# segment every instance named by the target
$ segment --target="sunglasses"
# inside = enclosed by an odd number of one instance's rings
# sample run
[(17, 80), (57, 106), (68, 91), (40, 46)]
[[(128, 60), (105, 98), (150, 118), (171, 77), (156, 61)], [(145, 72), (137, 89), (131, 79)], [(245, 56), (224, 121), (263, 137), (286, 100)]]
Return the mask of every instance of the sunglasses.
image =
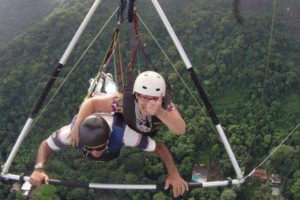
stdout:
[(104, 144), (103, 144), (97, 147), (88, 147), (84, 146), (83, 148), (87, 151), (90, 152), (95, 151), (99, 151), (103, 150), (107, 148), (107, 143), (106, 143)]

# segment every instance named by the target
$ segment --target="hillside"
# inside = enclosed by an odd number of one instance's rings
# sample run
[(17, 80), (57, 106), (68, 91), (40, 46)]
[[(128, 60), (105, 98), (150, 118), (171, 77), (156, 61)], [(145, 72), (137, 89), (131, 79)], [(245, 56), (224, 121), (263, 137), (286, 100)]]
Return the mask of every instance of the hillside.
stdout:
[[(295, 1), (281, 1), (274, 5), (269, 1), (242, 1), (240, 13), (243, 21), (243, 25), (236, 23), (232, 13), (232, 0), (208, 0), (202, 1), (186, 0), (183, 7), (181, 0), (160, 0), (161, 4), (200, 78), (233, 148), (239, 163), (246, 175), (266, 157), (299, 122), (300, 116), (300, 49), (299, 22), (295, 16), (299, 16), (296, 8), (300, 5)], [(0, 112), (4, 114), (0, 119), (0, 157), (3, 165), (30, 112), (46, 84), (50, 75), (91, 5), (93, 1), (72, 0), (55, 10), (41, 23), (19, 36), (4, 49), (0, 50)], [(174, 101), (187, 124), (186, 134), (178, 138), (164, 128), (153, 139), (164, 142), (170, 149), (181, 175), (187, 180), (191, 180), (192, 169), (195, 164), (204, 163), (209, 167), (213, 165), (220, 175), (220, 180), (235, 176), (232, 166), (218, 137), (200, 109), (204, 109), (186, 69), (150, 1), (144, 2), (137, 1), (138, 12), (165, 50), (179, 73), (199, 100), (201, 107), (196, 104), (172, 68), (168, 63), (143, 26), (139, 23), (141, 38), (146, 45), (146, 50), (153, 63), (170, 83), (175, 95)], [(37, 120), (18, 153), (9, 172), (31, 175), (39, 143), (59, 127), (68, 123), (76, 113), (87, 91), (89, 78), (95, 75), (109, 44), (116, 21), (114, 17), (103, 33), (88, 52), (60, 91)], [(47, 170), (52, 178), (81, 181), (111, 183), (144, 184), (162, 182), (166, 175), (164, 169), (157, 156), (125, 148), (119, 158), (108, 163), (96, 163), (84, 160), (80, 152), (71, 149), (54, 155), (47, 164)], [(295, 133), (269, 161), (260, 167), (267, 170), (269, 175), (276, 173), (282, 176), (282, 193), (280, 198), (295, 199), (299, 197), (300, 143), (299, 128)], [(74, 188), (43, 186), (35, 195), (60, 199), (171, 199), (171, 192), (101, 191)], [(249, 179), (242, 187), (227, 188), (193, 189), (185, 194), (183, 199), (276, 199), (271, 194), (269, 183)], [(61, 73), (47, 99), (48, 101), (83, 52), (117, 6), (119, 2), (103, 1)], [(132, 25), (124, 20), (121, 29), (121, 44), (123, 65), (125, 70), (131, 56)], [(0, 181), (0, 199), (16, 199), (20, 193), (10, 193), (11, 184)], [(138, 68), (145, 69), (140, 55)], [(112, 72), (111, 64), (107, 69)]]
[(40, 22), (43, 18), (53, 11), (53, 9), (60, 5), (62, 2), (62, 0), (4, 0), (0, 0), (0, 47), (7, 45), (11, 40), (13, 38), (18, 35), (22, 33), (29, 28)]

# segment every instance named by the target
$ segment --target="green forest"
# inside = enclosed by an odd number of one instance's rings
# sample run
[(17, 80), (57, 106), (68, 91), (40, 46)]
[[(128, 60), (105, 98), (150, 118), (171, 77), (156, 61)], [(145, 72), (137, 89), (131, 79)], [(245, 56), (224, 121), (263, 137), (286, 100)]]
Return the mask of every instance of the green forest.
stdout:
[[(264, 199), (268, 200), (283, 199), (300, 200), (300, 194), (300, 93), (300, 2), (296, 0), (240, 0), (239, 10), (234, 13), (233, 0), (158, 0), (184, 48), (218, 116), (244, 175), (248, 175), (257, 166), (296, 128), (293, 133), (260, 168), (267, 171), (268, 180), (262, 181), (250, 176), (243, 185), (229, 187), (193, 188), (177, 199), (195, 200)], [(72, 38), (94, 1), (66, 0), (56, 2), (56, 9), (50, 5), (52, 12), (31, 28), (13, 38), (9, 44), (0, 44), (0, 129), (0, 163), (4, 164), (33, 107), (41, 94), (49, 78)], [(180, 174), (190, 183), (194, 165), (204, 164), (213, 174), (209, 181), (235, 179), (236, 175), (223, 145), (207, 113), (199, 95), (191, 80), (187, 70), (155, 9), (150, 1), (136, 1), (137, 12), (156, 38), (172, 63), (172, 66), (139, 20), (140, 37), (153, 64), (168, 81), (173, 89), (174, 97), (173, 101), (177, 106), (187, 125), (186, 132), (183, 136), (176, 136), (163, 126), (153, 139), (165, 143), (171, 151)], [(109, 17), (118, 6), (119, 1), (107, 1), (103, 0), (60, 74), (48, 96), (42, 110), (36, 118), (32, 128), (18, 152), (9, 171), (13, 174), (24, 174), (28, 176), (32, 173), (39, 144), (53, 132), (71, 121), (87, 93), (90, 78), (94, 77), (97, 73), (110, 43), (117, 20), (113, 18), (83, 58), (78, 62), (80, 57)], [(119, 157), (109, 162), (94, 162), (84, 159), (80, 151), (71, 148), (53, 154), (46, 165), (46, 170), (52, 179), (100, 183), (149, 184), (163, 183), (167, 174), (157, 155), (130, 148), (123, 148)], [(137, 199), (165, 200), (172, 199), (172, 191), (99, 190), (47, 185), (31, 191), (30, 199)], [(128, 22), (126, 10), (120, 29), (120, 44), (123, 68), (126, 72), (132, 50), (133, 24)], [(0, 179), (0, 199), (25, 199), (20, 192), (11, 190), (13, 183)], [(274, 196), (270, 185), (272, 173), (281, 175), (280, 196)], [(142, 71), (146, 69), (142, 54), (138, 54), (135, 68)], [(113, 62), (106, 69), (113, 74)], [(74, 65), (78, 65), (69, 77), (68, 74)], [(21, 24), (16, 24), (18, 30), (24, 30)], [(63, 87), (56, 93), (62, 83)], [(32, 19), (24, 17), (24, 21)]]
[(4, 47), (6, 45), (16, 36), (20, 34), (25, 30), (29, 28), (38, 23), (54, 9), (64, 2), (61, 0), (53, 0), (55, 1), (44, 0), (0, 0), (0, 33), (1, 31), (0, 38), (0, 47)]

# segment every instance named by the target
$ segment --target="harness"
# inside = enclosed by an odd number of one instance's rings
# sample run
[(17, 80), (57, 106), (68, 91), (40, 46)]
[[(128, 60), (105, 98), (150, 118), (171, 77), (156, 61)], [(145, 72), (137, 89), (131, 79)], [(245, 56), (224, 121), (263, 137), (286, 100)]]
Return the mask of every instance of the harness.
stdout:
[[(133, 72), (138, 50), (142, 53), (148, 70), (150, 69), (155, 71), (159, 71), (151, 62), (149, 57), (144, 50), (144, 47), (141, 40), (139, 35), (138, 28), (137, 15), (134, 10), (134, 6), (135, 0), (130, 0), (130, 7), (128, 15), (129, 16), (129, 21), (134, 23), (134, 32), (132, 48), (132, 52), (131, 59), (128, 65), (127, 74), (127, 82), (125, 86), (123, 80), (123, 71), (121, 63), (119, 44), (119, 34), (120, 32), (119, 25), (116, 26), (112, 41), (109, 49), (98, 73), (94, 80), (95, 80), (91, 86), (88, 94), (85, 98), (90, 98), (95, 90), (96, 86), (100, 81), (101, 77), (107, 66), (114, 51), (118, 54), (118, 59), (120, 70), (121, 83), (122, 83), (121, 91), (123, 94), (123, 110), (124, 122), (131, 128), (137, 132), (144, 134), (148, 136), (153, 137), (162, 124), (161, 120), (155, 116), (150, 116), (143, 119), (143, 117), (139, 116), (139, 112), (137, 106), (137, 101), (133, 92), (133, 87), (134, 83)], [(166, 80), (166, 92), (165, 96), (162, 101), (162, 108), (166, 109), (171, 102), (173, 95), (170, 85)], [(123, 11), (121, 9), (121, 14), (119, 14), (119, 18), (122, 18)]]
[[(127, 125), (134, 130), (138, 132), (146, 135), (152, 137), (154, 136), (162, 124), (161, 120), (155, 116), (149, 116), (149, 119), (146, 119), (146, 123), (150, 123), (149, 124), (145, 124), (145, 126), (149, 127), (148, 131), (144, 129), (139, 128), (137, 114), (138, 116), (137, 100), (134, 94), (133, 93), (133, 83), (134, 83), (133, 79), (132, 70), (128, 70), (127, 73), (127, 84), (124, 88), (123, 93), (123, 112), (124, 120)], [(165, 96), (162, 101), (162, 108), (166, 110), (167, 106), (171, 103), (172, 96), (173, 96), (171, 88), (170, 88), (167, 83), (167, 88)]]
[[(155, 116), (152, 116), (145, 119), (144, 120), (138, 119), (139, 112), (137, 106), (137, 100), (133, 92), (134, 79), (133, 76), (133, 70), (135, 63), (137, 54), (137, 50), (140, 50), (143, 56), (148, 70), (151, 68), (155, 71), (158, 71), (156, 67), (151, 63), (149, 56), (145, 53), (143, 45), (139, 36), (138, 29), (137, 15), (132, 9), (128, 9), (131, 11), (130, 16), (130, 22), (133, 22), (134, 26), (133, 46), (132, 51), (131, 60), (128, 65), (127, 74), (127, 83), (124, 87), (123, 92), (123, 114), (125, 123), (131, 128), (136, 131), (151, 137), (153, 137), (162, 124), (161, 120)], [(166, 87), (166, 92), (165, 96), (162, 101), (162, 106), (165, 110), (171, 102), (173, 95), (170, 85), (166, 83), (167, 89)], [(139, 122), (143, 120), (143, 126), (146, 128), (141, 128)], [(132, 0), (131, 3), (134, 4), (134, 0)]]

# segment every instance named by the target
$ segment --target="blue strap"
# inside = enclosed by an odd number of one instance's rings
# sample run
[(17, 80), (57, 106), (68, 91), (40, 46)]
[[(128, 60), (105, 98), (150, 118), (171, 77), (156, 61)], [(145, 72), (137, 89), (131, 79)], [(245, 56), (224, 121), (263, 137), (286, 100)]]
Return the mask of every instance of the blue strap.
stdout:
[(125, 128), (126, 127), (124, 123), (118, 123), (118, 115), (114, 115), (113, 125), (112, 128), (112, 132), (110, 137), (107, 151), (116, 151), (121, 149), (123, 145), (123, 139)]

